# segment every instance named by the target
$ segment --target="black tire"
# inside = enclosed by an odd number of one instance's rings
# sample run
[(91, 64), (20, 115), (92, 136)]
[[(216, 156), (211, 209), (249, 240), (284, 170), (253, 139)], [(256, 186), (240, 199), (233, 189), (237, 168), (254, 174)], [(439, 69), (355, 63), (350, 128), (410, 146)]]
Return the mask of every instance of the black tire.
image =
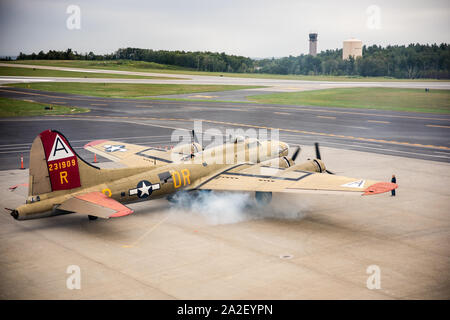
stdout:
[(179, 202), (178, 201), (176, 197), (175, 198), (175, 194), (169, 194), (166, 198), (166, 200), (170, 202), (171, 203), (175, 204)]
[(96, 220), (99, 218), (97, 216), (89, 215), (88, 216), (89, 220), (94, 221), (92, 220)]
[(206, 189), (204, 190), (198, 190), (197, 193), (197, 197), (203, 194), (203, 195), (207, 195), (211, 193), (213, 191), (211, 190)]
[(272, 192), (257, 192), (259, 191), (255, 192), (255, 198), (256, 202), (260, 205), (267, 205), (271, 202), (272, 198)]

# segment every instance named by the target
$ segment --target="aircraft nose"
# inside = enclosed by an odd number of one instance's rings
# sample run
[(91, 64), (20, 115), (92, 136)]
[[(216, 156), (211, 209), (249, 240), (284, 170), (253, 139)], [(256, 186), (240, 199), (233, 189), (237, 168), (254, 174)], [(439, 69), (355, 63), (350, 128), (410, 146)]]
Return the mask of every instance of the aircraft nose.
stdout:
[(11, 214), (11, 215), (14, 219), (18, 220), (19, 214), (17, 210), (12, 210), (10, 214)]

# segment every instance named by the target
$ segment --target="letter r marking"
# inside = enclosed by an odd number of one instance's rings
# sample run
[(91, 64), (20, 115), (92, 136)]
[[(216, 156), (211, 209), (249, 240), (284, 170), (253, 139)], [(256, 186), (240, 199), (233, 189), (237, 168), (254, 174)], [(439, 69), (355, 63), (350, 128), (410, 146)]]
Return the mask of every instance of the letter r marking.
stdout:
[(68, 184), (67, 175), (67, 171), (61, 171), (60, 174), (61, 185), (64, 184), (64, 180), (66, 184), (67, 182)]

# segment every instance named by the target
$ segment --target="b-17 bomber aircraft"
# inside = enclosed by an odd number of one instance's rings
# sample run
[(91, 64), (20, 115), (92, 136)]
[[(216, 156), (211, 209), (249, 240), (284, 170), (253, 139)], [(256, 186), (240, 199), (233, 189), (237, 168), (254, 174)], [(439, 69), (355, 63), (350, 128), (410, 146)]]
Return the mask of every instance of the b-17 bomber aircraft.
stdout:
[(255, 192), (255, 201), (263, 205), (269, 204), (273, 193), (308, 193), (315, 192), (371, 195), (387, 192), (398, 187), (393, 183), (351, 178), (330, 174), (320, 157), (320, 152), (316, 143), (316, 158), (300, 164), (294, 162), (301, 148), (296, 149), (292, 156), (288, 157), (289, 146), (285, 143), (273, 140), (261, 141), (254, 139), (238, 139), (210, 149), (203, 149), (201, 145), (195, 142), (178, 146), (170, 150), (165, 150), (113, 141), (97, 140), (84, 145), (86, 149), (120, 163), (124, 167), (112, 169), (99, 168), (88, 163), (79, 157), (63, 134), (54, 130), (45, 130), (35, 138), (30, 151), (28, 197), (25, 204), (10, 210), (13, 217), (18, 220), (47, 217), (61, 214), (74, 213), (85, 215), (90, 219), (118, 217), (130, 215), (134, 211), (125, 205), (130, 203), (166, 197), (170, 199), (177, 192), (199, 192), (203, 190)]

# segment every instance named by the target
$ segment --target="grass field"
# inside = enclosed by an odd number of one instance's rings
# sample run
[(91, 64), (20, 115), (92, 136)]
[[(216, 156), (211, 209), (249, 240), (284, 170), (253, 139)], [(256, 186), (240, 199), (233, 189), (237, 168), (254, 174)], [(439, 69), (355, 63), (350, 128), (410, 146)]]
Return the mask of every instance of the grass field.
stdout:
[(0, 97), (0, 118), (10, 117), (27, 116), (49, 115), (66, 114), (71, 114), (84, 112), (88, 112), (90, 109), (83, 108), (79, 108), (67, 106), (60, 106), (52, 105), (53, 110), (46, 110), (44, 109), (50, 105), (26, 101), (12, 99)]
[(276, 79), (295, 80), (322, 81), (360, 81), (364, 82), (373, 81), (440, 81), (442, 80), (430, 79), (399, 79), (383, 77), (363, 77), (341, 76), (318, 76), (296, 75), (280, 75), (268, 74), (246, 73), (207, 72), (197, 71), (194, 69), (184, 68), (170, 65), (166, 65), (150, 62), (125, 60), (103, 61), (75, 60), (23, 60), (19, 61), (12, 61), (7, 63), (28, 64), (33, 65), (66, 67), (96, 69), (115, 70), (140, 72), (168, 73), (172, 74), (201, 75), (233, 77), (248, 78)]
[(149, 96), (177, 94), (181, 94), (205, 92), (223, 91), (244, 89), (259, 88), (258, 86), (221, 85), (196, 85), (162, 84), (138, 84), (104, 83), (78, 83), (56, 82), (39, 82), (33, 83), (8, 84), (8, 86), (55, 92), (69, 93), (79, 95), (105, 97), (120, 98), (145, 98)]
[(329, 89), (310, 91), (258, 95), (246, 97), (250, 100), (261, 103), (292, 105), (321, 106), (387, 110), (417, 112), (442, 113), (450, 113), (450, 90), (431, 90), (428, 92), (422, 89), (375, 88), (341, 88), (337, 89)]
[(44, 69), (37, 69), (14, 67), (8, 67), (0, 66), (0, 76), (15, 76), (38, 77), (61, 77), (84, 78), (115, 78), (138, 79), (174, 79), (174, 78), (132, 75), (109, 74), (103, 73), (79, 72), (73, 71), (48, 70)]

